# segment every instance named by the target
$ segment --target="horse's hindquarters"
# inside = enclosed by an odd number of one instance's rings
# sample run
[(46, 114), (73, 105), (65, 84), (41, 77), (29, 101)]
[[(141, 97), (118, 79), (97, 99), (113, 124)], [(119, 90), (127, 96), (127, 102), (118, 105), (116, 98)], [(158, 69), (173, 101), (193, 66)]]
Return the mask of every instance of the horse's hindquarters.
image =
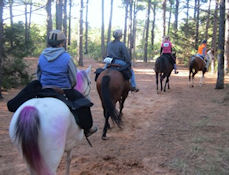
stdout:
[(17, 146), (21, 151), (21, 146), (19, 140), (15, 140), (15, 136), (16, 126), (19, 115), (23, 109), (27, 106), (31, 106), (36, 108), (38, 112), (40, 124), (40, 128), (38, 131), (38, 141), (39, 149), (43, 162), (45, 171), (52, 173), (55, 173), (60, 161), (63, 154), (66, 149), (68, 150), (73, 148), (76, 144), (77, 140), (81, 140), (83, 136), (83, 131), (76, 124), (72, 115), (68, 107), (61, 101), (57, 99), (53, 98), (35, 98), (37, 99), (32, 99), (28, 101), (21, 105), (15, 113), (10, 123), (9, 132), (11, 139)]

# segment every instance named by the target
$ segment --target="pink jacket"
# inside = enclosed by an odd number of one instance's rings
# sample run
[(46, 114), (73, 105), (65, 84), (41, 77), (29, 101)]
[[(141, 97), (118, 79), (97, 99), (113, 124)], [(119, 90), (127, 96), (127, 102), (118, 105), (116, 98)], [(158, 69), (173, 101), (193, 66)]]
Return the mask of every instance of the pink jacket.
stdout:
[(165, 40), (161, 45), (162, 50), (162, 54), (165, 53), (172, 53), (172, 44), (169, 40)]

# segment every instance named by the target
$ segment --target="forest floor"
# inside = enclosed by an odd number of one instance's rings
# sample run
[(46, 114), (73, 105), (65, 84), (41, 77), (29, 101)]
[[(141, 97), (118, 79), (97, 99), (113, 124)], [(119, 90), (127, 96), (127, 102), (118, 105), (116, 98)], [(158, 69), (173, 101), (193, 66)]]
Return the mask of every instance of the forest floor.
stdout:
[[(188, 87), (188, 69), (181, 65), (178, 65), (179, 74), (172, 73), (170, 80), (171, 89), (164, 93), (157, 94), (155, 82), (155, 75), (153, 69), (153, 63), (136, 63), (134, 68), (136, 75), (137, 84), (140, 90), (138, 93), (130, 93), (125, 103), (123, 114), (123, 128), (121, 129), (112, 124), (112, 129), (108, 131), (109, 140), (103, 141), (101, 137), (104, 121), (103, 112), (100, 100), (96, 90), (93, 73), (96, 68), (104, 66), (102, 64), (91, 59), (84, 60), (85, 66), (78, 68), (85, 69), (92, 64), (92, 71), (91, 76), (92, 84), (91, 99), (94, 104), (92, 111), (94, 123), (99, 129), (97, 133), (90, 137), (93, 147), (91, 148), (87, 143), (85, 139), (73, 150), (73, 155), (71, 165), (71, 175), (229, 175), (229, 77), (225, 75), (225, 88), (221, 90), (215, 90), (216, 76), (218, 75), (207, 72), (205, 75), (205, 83), (201, 88), (199, 85), (200, 71), (196, 77), (196, 83), (194, 88)], [(14, 146), (11, 143), (8, 133), (8, 129), (12, 114), (7, 110), (6, 103), (19, 92), (20, 88), (3, 92), (4, 99), (0, 103), (0, 175), (28, 175), (26, 165)], [(58, 169), (58, 175), (64, 174), (65, 166), (64, 162), (66, 155), (64, 155)], [(35, 72), (35, 64), (38, 60), (30, 58), (27, 63), (33, 63), (30, 68)]]

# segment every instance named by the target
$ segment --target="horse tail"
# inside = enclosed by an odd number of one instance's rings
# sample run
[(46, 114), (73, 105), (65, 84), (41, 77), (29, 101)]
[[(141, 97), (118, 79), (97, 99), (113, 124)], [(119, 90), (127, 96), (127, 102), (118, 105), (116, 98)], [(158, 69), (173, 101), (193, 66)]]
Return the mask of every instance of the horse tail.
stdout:
[(38, 138), (40, 126), (40, 121), (38, 111), (35, 107), (31, 106), (25, 106), (21, 111), (16, 122), (16, 137), (21, 145), (23, 155), (27, 162), (30, 166), (32, 168), (37, 172), (41, 172), (42, 162), (41, 156), (38, 143)]
[(101, 92), (103, 104), (105, 108), (106, 114), (106, 115), (111, 116), (112, 121), (114, 121), (118, 126), (119, 128), (121, 124), (121, 118), (118, 113), (116, 109), (114, 103), (113, 105), (111, 98), (112, 100), (112, 97), (109, 89), (110, 77), (110, 76), (105, 75), (102, 79), (101, 88)]

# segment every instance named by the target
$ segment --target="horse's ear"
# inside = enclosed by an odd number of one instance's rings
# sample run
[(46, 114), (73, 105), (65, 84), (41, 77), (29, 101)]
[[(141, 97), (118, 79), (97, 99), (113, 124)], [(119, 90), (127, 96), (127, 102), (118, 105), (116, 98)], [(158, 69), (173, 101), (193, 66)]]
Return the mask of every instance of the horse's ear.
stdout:
[(86, 70), (87, 74), (89, 75), (91, 71), (92, 66), (90, 65)]

